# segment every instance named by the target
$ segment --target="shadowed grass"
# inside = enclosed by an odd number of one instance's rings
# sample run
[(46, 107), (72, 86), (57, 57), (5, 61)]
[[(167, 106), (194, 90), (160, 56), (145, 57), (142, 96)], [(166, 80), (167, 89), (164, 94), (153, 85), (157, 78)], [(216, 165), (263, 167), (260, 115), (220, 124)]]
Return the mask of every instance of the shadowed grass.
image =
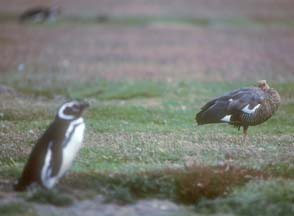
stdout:
[(27, 204), (18, 202), (11, 202), (13, 203), (5, 204), (0, 204), (0, 214), (4, 216), (35, 216), (39, 215)]
[(0, 176), (5, 179), (17, 179), (19, 176), (21, 172), (21, 168), (17, 166), (19, 165), (17, 164), (15, 162), (9, 166), (6, 163), (4, 167), (1, 163), (2, 166), (0, 167), (2, 167), (0, 171)]
[(290, 179), (294, 179), (294, 159), (292, 158), (287, 158), (278, 162), (274, 162), (274, 163), (268, 165), (264, 168), (265, 172), (272, 174), (270, 175), (281, 177)]
[(62, 207), (63, 206), (68, 206), (72, 204), (73, 202), (74, 201), (70, 197), (55, 190), (35, 189), (37, 190), (30, 191), (25, 194), (26, 201), (27, 200), (31, 202), (34, 202), (46, 204), (51, 204), (53, 205)]
[(289, 215), (289, 216), (294, 214), (294, 184), (293, 180), (287, 180), (277, 179), (279, 180), (261, 181), (254, 181), (249, 183), (244, 187), (238, 188), (234, 190), (231, 194), (226, 197), (220, 198), (213, 200), (203, 200), (198, 204), (196, 206), (196, 212), (204, 214), (211, 214), (220, 213), (227, 214), (252, 216), (259, 215), (280, 216)]
[(94, 190), (105, 195), (107, 201), (131, 202), (139, 198), (157, 197), (158, 198), (166, 198), (183, 203), (194, 203), (202, 197), (213, 198), (224, 194), (231, 190), (232, 186), (241, 185), (255, 177), (263, 177), (262, 173), (254, 170), (229, 166), (205, 167), (193, 166), (186, 170), (178, 169), (168, 169), (153, 171), (138, 172), (126, 174), (113, 174), (109, 173), (101, 174), (95, 173), (81, 174), (72, 174), (65, 179), (63, 183), (73, 188), (84, 190)]

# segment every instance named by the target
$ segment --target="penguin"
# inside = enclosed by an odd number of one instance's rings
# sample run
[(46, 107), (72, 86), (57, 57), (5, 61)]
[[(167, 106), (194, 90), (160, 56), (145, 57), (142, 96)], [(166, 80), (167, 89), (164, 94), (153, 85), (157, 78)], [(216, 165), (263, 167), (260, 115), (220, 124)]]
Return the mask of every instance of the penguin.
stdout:
[(60, 14), (61, 14), (61, 10), (60, 8), (56, 6), (50, 7), (38, 6), (40, 7), (34, 7), (27, 10), (22, 13), (19, 17), (19, 22), (23, 23), (24, 22), (29, 22), (42, 23), (46, 21), (55, 21)]
[(33, 148), (28, 160), (18, 181), (14, 187), (14, 191), (24, 191), (36, 184), (46, 189), (51, 189), (56, 185), (62, 176), (68, 171), (82, 144), (85, 128), (85, 124), (82, 115), (84, 111), (89, 105), (86, 101), (74, 100), (73, 101), (67, 102), (60, 106), (58, 110), (55, 118)]

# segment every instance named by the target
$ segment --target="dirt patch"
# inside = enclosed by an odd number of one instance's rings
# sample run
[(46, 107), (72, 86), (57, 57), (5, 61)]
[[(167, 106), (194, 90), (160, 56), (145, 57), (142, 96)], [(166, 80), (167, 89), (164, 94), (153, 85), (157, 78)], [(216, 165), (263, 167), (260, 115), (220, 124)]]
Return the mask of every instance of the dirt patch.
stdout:
[[(264, 79), (280, 81), (293, 80), (294, 65), (292, 60), (294, 55), (294, 48), (293, 44), (294, 32), (292, 26), (294, 4), (291, 0), (273, 1), (258, 0), (242, 1), (226, 0), (207, 2), (203, 0), (182, 2), (174, 0), (144, 1), (125, 0), (118, 2), (113, 0), (96, 2), (92, 0), (88, 0), (82, 3), (75, 1), (59, 1), (57, 5), (61, 6), (65, 17), (74, 14), (77, 18), (101, 16), (114, 17), (118, 20), (120, 16), (125, 20), (123, 24), (72, 23), (60, 23), (40, 25), (21, 25), (16, 22), (1, 22), (0, 57), (0, 67), (1, 73), (7, 73), (10, 80), (14, 76), (18, 79), (35, 85), (42, 82), (42, 86), (51, 86), (57, 83), (63, 85), (69, 80), (90, 81), (101, 78), (114, 79), (162, 79), (166, 80), (181, 79), (212, 80), (216, 81), (233, 80), (251, 80)], [(18, 14), (28, 7), (39, 5), (38, 1), (30, 0), (23, 4), (13, 1), (0, 3), (2, 13), (11, 13)], [(188, 25), (177, 20), (184, 17), (189, 18), (209, 19), (210, 26)], [(142, 21), (145, 17), (159, 17), (156, 22), (148, 22), (143, 25), (133, 25), (137, 19)], [(164, 22), (169, 17), (173, 17), (172, 22)], [(260, 26), (255, 23), (266, 22)], [(267, 23), (276, 23), (267, 27)], [(244, 22), (243, 18), (251, 20)], [(134, 17), (129, 20), (125, 17)], [(226, 19), (232, 20), (227, 23)], [(224, 20), (225, 24), (219, 20)]]
[[(185, 79), (221, 81), (230, 80), (253, 80), (264, 79), (280, 81), (293, 80), (294, 65), (291, 57), (294, 56), (294, 48), (293, 44), (294, 32), (292, 28), (262, 28), (210, 27), (192, 26), (184, 28), (179, 28), (169, 24), (140, 26), (98, 25), (81, 25), (77, 26), (69, 25), (39, 26), (21, 26), (14, 23), (1, 25), (3, 37), (13, 38), (14, 43), (0, 44), (2, 51), (0, 55), (1, 60), (0, 65), (1, 71), (26, 82), (38, 85), (41, 81), (43, 87), (59, 84), (63, 85), (68, 81), (81, 81), (90, 82), (100, 78), (117, 80), (126, 79), (139, 79), (170, 80)], [(23, 69), (18, 71), (19, 65), (23, 65)]]

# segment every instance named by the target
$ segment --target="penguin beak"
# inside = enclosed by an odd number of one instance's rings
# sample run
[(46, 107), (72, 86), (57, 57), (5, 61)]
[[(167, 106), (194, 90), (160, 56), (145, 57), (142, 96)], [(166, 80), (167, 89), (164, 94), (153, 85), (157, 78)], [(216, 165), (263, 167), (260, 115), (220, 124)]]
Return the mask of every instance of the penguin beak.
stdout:
[(84, 110), (89, 107), (89, 103), (85, 101), (81, 101), (80, 104), (81, 111), (82, 110)]

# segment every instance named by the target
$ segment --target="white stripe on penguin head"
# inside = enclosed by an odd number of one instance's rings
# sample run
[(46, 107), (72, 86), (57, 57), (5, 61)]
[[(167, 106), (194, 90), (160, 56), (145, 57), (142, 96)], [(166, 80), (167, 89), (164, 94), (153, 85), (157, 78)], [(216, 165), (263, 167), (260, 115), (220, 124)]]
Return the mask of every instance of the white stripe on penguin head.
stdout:
[(58, 117), (65, 120), (71, 120), (75, 118), (76, 117), (72, 115), (68, 115), (64, 114), (64, 110), (68, 107), (69, 107), (75, 104), (75, 101), (70, 102), (66, 103), (65, 104), (61, 106), (58, 112)]

